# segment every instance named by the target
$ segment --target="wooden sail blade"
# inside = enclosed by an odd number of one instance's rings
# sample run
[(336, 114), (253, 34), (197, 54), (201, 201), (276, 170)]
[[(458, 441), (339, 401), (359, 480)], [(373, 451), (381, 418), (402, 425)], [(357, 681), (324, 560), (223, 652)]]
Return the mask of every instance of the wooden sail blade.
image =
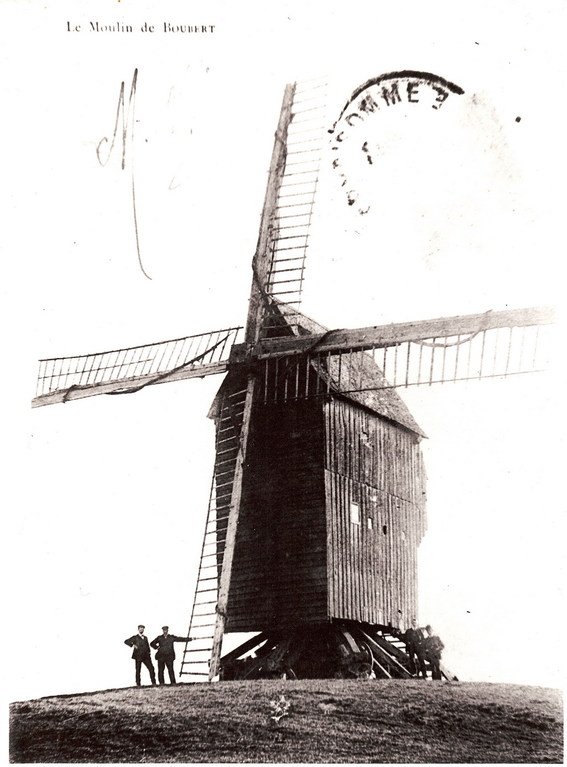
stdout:
[[(288, 307), (290, 311), (299, 309), (302, 299), (307, 255), (310, 245), (311, 227), (319, 186), (319, 177), (328, 142), (328, 126), (327, 119), (328, 97), (326, 80), (319, 79), (296, 83), (292, 105), (292, 116), (287, 135), (286, 165), (279, 185), (271, 241), (271, 263), (267, 286), (267, 291), (271, 298)], [(263, 320), (263, 335), (274, 335), (271, 310)]]
[(253, 276), (245, 343), (253, 345), (261, 335), (269, 332), (271, 317), (269, 307), (273, 299), (284, 303), (291, 308), (298, 308), (301, 300), (307, 250), (323, 152), (327, 136), (326, 113), (326, 82), (319, 80), (305, 83), (288, 84), (285, 90), (278, 126), (276, 132), (256, 251), (253, 262)]
[(399, 401), (385, 390), (401, 387), (430, 385), (440, 383), (504, 377), (547, 370), (551, 366), (553, 332), (549, 325), (553, 322), (554, 314), (551, 308), (526, 309), (358, 329), (266, 340), (261, 343), (259, 379), (262, 383), (259, 395), (264, 402), (324, 396), (331, 392), (345, 394), (388, 417), (399, 420)]
[(102, 394), (118, 394), (135, 392), (146, 386), (189, 378), (202, 377), (226, 371), (231, 347), (238, 339), (241, 328), (236, 327), (140, 346), (85, 355), (40, 360), (36, 395), (31, 404), (36, 407)]
[(285, 89), (279, 120), (275, 136), (269, 173), (256, 250), (252, 264), (253, 274), (245, 336), (245, 343), (254, 345), (259, 336), (267, 303), (269, 299), (267, 290), (272, 258), (272, 242), (277, 199), (282, 177), (285, 169), (287, 132), (292, 116), (291, 108), (296, 84), (288, 84)]
[(354, 329), (331, 330), (321, 334), (313, 334), (296, 337), (264, 339), (259, 342), (257, 350), (258, 358), (273, 358), (310, 353), (330, 354), (353, 350), (369, 350), (397, 346), (405, 342), (415, 342), (433, 339), (439, 340), (475, 334), (493, 329), (548, 325), (554, 323), (554, 310), (550, 307), (534, 307), (521, 309), (467, 315), (403, 323), (398, 323)]

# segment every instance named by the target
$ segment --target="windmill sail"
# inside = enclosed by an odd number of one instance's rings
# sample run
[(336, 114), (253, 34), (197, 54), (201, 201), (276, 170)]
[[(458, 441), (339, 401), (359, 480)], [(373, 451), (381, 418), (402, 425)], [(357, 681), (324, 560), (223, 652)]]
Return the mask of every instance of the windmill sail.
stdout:
[[(327, 84), (321, 80), (295, 84), (292, 105), (292, 118), (287, 131), (287, 144), (285, 168), (280, 181), (274, 213), (270, 246), (271, 260), (266, 289), (271, 296), (291, 307), (298, 308), (301, 302), (310, 231), (326, 138)], [(269, 324), (269, 314), (264, 324)]]
[(40, 360), (36, 395), (31, 406), (36, 407), (101, 394), (113, 394), (133, 392), (148, 385), (226, 372), (231, 347), (238, 339), (242, 328), (234, 327), (191, 336), (134, 347), (72, 357), (63, 357)]
[(310, 229), (323, 153), (325, 137), (326, 84), (321, 80), (304, 83), (295, 83), (286, 85), (278, 126), (276, 132), (264, 205), (255, 256), (253, 262), (253, 278), (246, 335), (246, 343), (255, 343), (260, 335), (269, 334), (271, 320), (270, 305), (274, 298), (297, 309), (301, 302), (306, 257), (309, 244)]
[[(549, 326), (554, 320), (554, 312), (549, 306), (496, 312), (356, 329), (321, 331), (301, 336), (261, 340), (259, 357), (263, 362), (260, 376), (264, 403), (283, 395), (286, 399), (299, 399), (323, 395), (331, 391), (337, 393), (352, 393), (384, 390), (392, 388), (508, 376), (543, 371), (549, 367), (551, 355)], [(318, 370), (321, 382), (316, 389), (310, 388), (306, 371), (312, 367)], [(368, 368), (374, 364), (375, 373), (369, 381)]]

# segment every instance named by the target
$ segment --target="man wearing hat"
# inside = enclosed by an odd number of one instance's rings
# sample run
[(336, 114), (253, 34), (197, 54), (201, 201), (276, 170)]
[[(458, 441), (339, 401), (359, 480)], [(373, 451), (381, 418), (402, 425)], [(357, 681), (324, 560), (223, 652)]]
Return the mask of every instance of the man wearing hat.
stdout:
[(426, 657), (429, 661), (431, 666), (433, 680), (442, 680), (442, 675), (440, 665), (441, 658), (444, 645), (441, 639), (434, 631), (430, 624), (426, 626), (427, 636), (424, 641), (424, 645)]
[(425, 679), (427, 675), (425, 663), (425, 650), (424, 643), (426, 634), (424, 629), (418, 627), (416, 618), (411, 618), (411, 625), (405, 632), (402, 638), (406, 645), (406, 652), (408, 653), (410, 665), (410, 670), (417, 678), (421, 677)]
[(174, 642), (184, 642), (193, 641), (188, 637), (179, 637), (169, 633), (169, 626), (162, 626), (163, 633), (157, 637), (150, 643), (152, 648), (157, 649), (156, 658), (158, 665), (158, 678), (159, 684), (164, 684), (164, 669), (167, 667), (171, 684), (176, 684), (174, 670), (174, 663), (175, 657)]
[(144, 634), (145, 626), (141, 624), (138, 627), (138, 633), (124, 641), (125, 644), (133, 648), (133, 652), (132, 657), (135, 661), (136, 677), (136, 685), (141, 686), (141, 667), (142, 663), (146, 666), (149, 672), (152, 684), (156, 685), (155, 671), (152, 663), (150, 649), (147, 637)]

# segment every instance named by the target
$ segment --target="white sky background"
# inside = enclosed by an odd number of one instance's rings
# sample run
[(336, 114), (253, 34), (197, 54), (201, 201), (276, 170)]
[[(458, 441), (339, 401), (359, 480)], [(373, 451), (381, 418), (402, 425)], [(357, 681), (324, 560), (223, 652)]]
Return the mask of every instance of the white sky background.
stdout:
[[(12, 633), (5, 687), (11, 700), (132, 684), (133, 664), (123, 641), (143, 621), (152, 640), (164, 623), (184, 635), (189, 621), (213, 462), (213, 424), (205, 418), (220, 377), (156, 386), (125, 397), (100, 397), (30, 411), (38, 357), (72, 355), (150, 342), (244, 323), (256, 240), (274, 134), (285, 82), (326, 74), (336, 77), (339, 108), (353, 89), (373, 76), (406, 68), (431, 72), (462, 86), (465, 96), (451, 96), (427, 131), (422, 114), (400, 118), (400, 135), (376, 136), (384, 150), (372, 181), (376, 204), (364, 221), (338, 195), (308, 257), (304, 310), (329, 327), (349, 327), (558, 302), (562, 294), (559, 265), (564, 250), (561, 127), (564, 73), (560, 3), (409, 3), (398, 13), (384, 3), (281, 3), (270, 9), (249, 2), (193, 4), (102, 2), (4, 3), (1, 48), (8, 134), (3, 159), (8, 171), (6, 279), (3, 298), (10, 361), (16, 359), (7, 404), (5, 505), (9, 522), (5, 618)], [(427, 464), (429, 531), (420, 552), (420, 620), (435, 625), (446, 644), (445, 661), (463, 679), (559, 686), (563, 678), (559, 651), (525, 653), (534, 628), (550, 629), (562, 615), (562, 505), (558, 493), (557, 405), (551, 376), (535, 376), (415, 389), (400, 392), (429, 438), (423, 445)], [(136, 105), (135, 169), (140, 245), (149, 282), (137, 267), (128, 170), (120, 170), (118, 152), (104, 169), (96, 161), (98, 140), (112, 133), (120, 81), (129, 85), (135, 66), (140, 69)], [(216, 24), (213, 36), (67, 33), (66, 20), (87, 26), (89, 22)]]

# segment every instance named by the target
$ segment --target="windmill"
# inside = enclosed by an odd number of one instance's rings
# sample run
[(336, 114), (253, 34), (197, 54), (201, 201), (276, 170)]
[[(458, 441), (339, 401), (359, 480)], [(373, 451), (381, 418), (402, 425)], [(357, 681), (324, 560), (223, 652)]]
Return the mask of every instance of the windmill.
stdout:
[[(512, 375), (541, 369), (540, 327), (553, 321), (549, 308), (504, 311), (345, 330), (327, 330), (299, 311), (312, 216), (316, 199), (322, 151), (314, 142), (313, 116), (320, 108), (314, 88), (287, 85), (276, 133), (256, 252), (252, 264), (252, 281), (246, 325), (147, 345), (73, 357), (41, 359), (35, 407), (96, 395), (131, 393), (148, 385), (227, 372), (211, 410), (216, 426), (216, 457), (190, 630), (193, 641), (185, 649), (181, 672), (190, 679), (279, 675), (412, 676), (396, 632), (417, 609), (417, 550), (425, 529), (425, 476), (419, 443), (424, 434), (396, 393), (396, 387)], [(347, 187), (341, 148), (346, 132), (380, 109), (395, 107), (403, 94), (413, 104), (422, 86), (437, 110), (451, 94), (463, 93), (458, 87), (429, 73), (405, 71), (376, 77), (354, 91), (332, 128), (333, 168), (337, 171), (349, 203), (364, 212), (366, 203)], [(227, 631), (256, 632), (256, 636), (221, 659), (222, 638)], [(371, 163), (371, 154), (361, 145), (365, 162)]]

